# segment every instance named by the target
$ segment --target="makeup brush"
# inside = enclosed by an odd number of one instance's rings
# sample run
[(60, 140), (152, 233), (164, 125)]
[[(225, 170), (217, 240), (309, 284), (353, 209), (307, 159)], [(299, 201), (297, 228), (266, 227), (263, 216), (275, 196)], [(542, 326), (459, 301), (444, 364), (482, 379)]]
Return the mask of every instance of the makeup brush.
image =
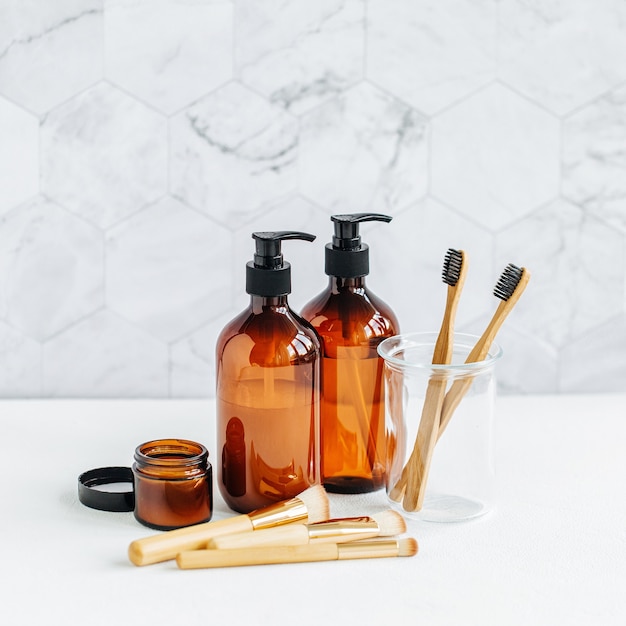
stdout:
[[(412, 452), (403, 470), (400, 478), (389, 494), (391, 499), (399, 501), (404, 492), (403, 508), (408, 511), (415, 511), (421, 509), (425, 492), (425, 488), (432, 455), (439, 431), (439, 423), (446, 387), (446, 380), (434, 374), (429, 380), (426, 392), (418, 431)], [(464, 283), (467, 269), (467, 259), (464, 251), (449, 248), (445, 256), (442, 274), (442, 281), (448, 285), (445, 309), (441, 326), (435, 345), (432, 360), (432, 364), (449, 364), (452, 357), (454, 323), (458, 304)]]
[(406, 523), (400, 514), (391, 510), (387, 510), (368, 517), (349, 518), (330, 520), (313, 524), (294, 524), (262, 530), (252, 533), (240, 533), (216, 537), (208, 542), (207, 547), (221, 549), (245, 548), (259, 546), (299, 545), (329, 542), (334, 543), (342, 543), (382, 536), (392, 536), (401, 534), (406, 531)]
[[(465, 363), (471, 363), (481, 361), (485, 359), (494, 340), (496, 335), (505, 319), (516, 304), (527, 285), (530, 278), (530, 273), (526, 268), (517, 266), (513, 264), (508, 264), (502, 273), (494, 289), (494, 295), (502, 301), (498, 307), (486, 329), (466, 359)], [(445, 396), (442, 409), (438, 435), (439, 438), (447, 426), (454, 412), (471, 385), (473, 378), (465, 378), (455, 381)]]
[(208, 522), (169, 531), (133, 541), (128, 548), (129, 559), (134, 564), (140, 566), (173, 559), (181, 551), (204, 548), (209, 540), (218, 536), (232, 533), (253, 531), (298, 522), (316, 522), (329, 519), (329, 504), (327, 495), (322, 485), (314, 485), (293, 498), (264, 507), (247, 514), (213, 522)]
[(340, 544), (332, 543), (322, 543), (286, 546), (264, 546), (224, 550), (206, 549), (181, 552), (175, 557), (179, 569), (191, 569), (286, 563), (307, 562), (406, 556), (414, 556), (418, 550), (417, 541), (411, 537), (401, 539), (377, 539)]

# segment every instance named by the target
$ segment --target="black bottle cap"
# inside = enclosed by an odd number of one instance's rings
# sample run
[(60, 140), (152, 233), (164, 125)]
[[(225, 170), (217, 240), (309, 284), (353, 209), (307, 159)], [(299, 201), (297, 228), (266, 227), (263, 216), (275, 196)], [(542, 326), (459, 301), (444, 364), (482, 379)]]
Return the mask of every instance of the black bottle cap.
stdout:
[(252, 237), (256, 243), (256, 248), (253, 260), (246, 264), (246, 290), (248, 294), (269, 297), (288, 295), (291, 291), (291, 267), (289, 263), (284, 261), (281, 249), (282, 240), (295, 239), (312, 241), (316, 238), (312, 234), (296, 231), (278, 231), (274, 232), (253, 232)]
[(330, 276), (345, 278), (354, 278), (369, 275), (369, 247), (361, 241), (359, 233), (359, 223), (367, 221), (375, 221), (390, 222), (392, 218), (386, 215), (374, 213), (358, 213), (352, 214), (332, 215), (331, 219), (334, 223), (334, 234), (331, 242), (325, 246), (325, 273)]

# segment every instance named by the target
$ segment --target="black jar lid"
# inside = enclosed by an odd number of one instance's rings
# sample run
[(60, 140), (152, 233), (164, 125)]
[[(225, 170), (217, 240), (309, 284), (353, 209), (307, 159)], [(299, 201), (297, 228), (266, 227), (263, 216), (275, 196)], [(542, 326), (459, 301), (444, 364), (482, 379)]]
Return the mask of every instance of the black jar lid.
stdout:
[[(129, 512), (134, 510), (135, 504), (135, 497), (133, 484), (134, 480), (132, 471), (130, 467), (104, 467), (86, 471), (78, 477), (78, 495), (81, 503), (93, 509), (115, 512)], [(129, 483), (129, 490), (117, 491), (109, 491), (95, 488), (106, 485), (119, 484), (121, 483)]]

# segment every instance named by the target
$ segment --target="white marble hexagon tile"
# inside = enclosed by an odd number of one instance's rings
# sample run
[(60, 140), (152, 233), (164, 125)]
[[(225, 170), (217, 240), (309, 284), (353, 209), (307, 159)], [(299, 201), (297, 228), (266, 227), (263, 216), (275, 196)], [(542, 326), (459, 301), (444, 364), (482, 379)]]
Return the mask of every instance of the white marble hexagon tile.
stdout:
[(252, 230), (305, 229), (319, 236), (314, 243), (287, 242), (283, 250), (293, 267), (292, 305), (297, 309), (324, 287), (323, 246), (330, 238), (332, 213), (371, 210), (393, 215), (391, 224), (365, 224), (361, 232), (371, 247), (370, 287), (396, 309), (403, 330), (438, 329), (446, 293), (439, 275), (447, 247), (464, 248), (471, 268), (458, 313), (458, 328), (480, 333), (497, 305), (492, 289), (506, 263), (525, 265), (533, 272), (530, 286), (498, 337), (505, 350), (498, 380), (502, 393), (623, 391), (626, 378), (626, 8), (624, 0), (421, 0), (1, 0), (0, 5), (0, 397), (204, 397), (214, 394), (214, 344), (221, 327), (246, 304), (243, 267), (252, 254)]

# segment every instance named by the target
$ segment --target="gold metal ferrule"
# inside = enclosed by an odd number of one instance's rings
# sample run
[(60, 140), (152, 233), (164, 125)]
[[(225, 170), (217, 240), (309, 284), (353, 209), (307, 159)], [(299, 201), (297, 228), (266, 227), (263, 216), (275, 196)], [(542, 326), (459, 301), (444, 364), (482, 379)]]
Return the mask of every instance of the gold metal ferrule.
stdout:
[(374, 537), (378, 535), (380, 529), (376, 521), (366, 517), (364, 518), (348, 518), (341, 520), (332, 520), (309, 525), (307, 527), (310, 540), (316, 543), (331, 542), (352, 541)]
[(284, 501), (259, 509), (248, 514), (254, 530), (274, 527), (295, 522), (306, 522), (308, 518), (308, 511), (306, 505), (297, 497)]
[(338, 560), (347, 559), (372, 558), (377, 557), (391, 557), (398, 556), (399, 552), (399, 545), (397, 540), (391, 539), (387, 540), (382, 540), (337, 544), (338, 554)]

